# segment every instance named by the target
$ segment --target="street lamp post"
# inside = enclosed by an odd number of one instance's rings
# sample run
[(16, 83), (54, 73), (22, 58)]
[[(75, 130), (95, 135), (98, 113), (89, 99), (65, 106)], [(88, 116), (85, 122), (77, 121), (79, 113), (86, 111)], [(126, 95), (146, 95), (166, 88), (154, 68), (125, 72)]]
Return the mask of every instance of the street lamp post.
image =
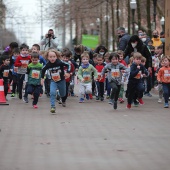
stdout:
[(135, 34), (135, 22), (134, 18), (135, 14), (135, 10), (137, 7), (136, 0), (131, 0), (130, 5), (130, 7), (132, 11), (132, 20), (133, 24), (131, 25), (133, 25), (133, 29), (131, 30), (133, 30), (133, 34)]
[(164, 31), (165, 19), (163, 16), (160, 21), (162, 26), (162, 31)]
[(153, 14), (154, 20), (153, 19), (154, 29), (156, 29), (156, 12), (157, 0), (153, 0), (153, 12), (154, 10)]

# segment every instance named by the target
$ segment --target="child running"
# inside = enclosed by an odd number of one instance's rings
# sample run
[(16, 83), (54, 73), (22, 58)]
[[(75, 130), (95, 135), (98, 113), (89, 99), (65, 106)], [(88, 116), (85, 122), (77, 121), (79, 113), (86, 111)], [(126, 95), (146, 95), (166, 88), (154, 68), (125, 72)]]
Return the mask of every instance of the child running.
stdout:
[[(65, 79), (66, 81), (66, 94), (62, 99), (62, 106), (65, 107), (66, 107), (66, 102), (68, 95), (69, 92), (68, 92), (70, 84), (71, 79), (71, 75), (72, 76), (75, 69), (74, 65), (72, 64), (70, 60), (72, 55), (71, 51), (70, 50), (66, 50), (62, 52), (62, 57), (64, 62), (69, 63), (71, 67), (70, 73), (70, 77), (69, 77)], [(67, 69), (64, 65), (64, 71), (67, 72)]]
[(11, 64), (12, 74), (12, 82), (13, 80), (12, 87), (12, 92), (11, 97), (15, 97), (16, 92), (16, 88), (18, 93), (18, 86), (17, 88), (18, 85), (17, 80), (18, 74), (17, 76), (17, 71), (18, 67), (15, 67), (14, 64), (17, 58), (20, 54), (20, 52), (19, 48), (14, 48), (13, 51), (12, 60)]
[(168, 100), (170, 93), (170, 60), (169, 56), (165, 56), (162, 60), (164, 63), (164, 65), (162, 66), (158, 72), (157, 78), (158, 82), (158, 83), (162, 83), (164, 98), (165, 103), (164, 104), (164, 108), (168, 108), (169, 106)]
[[(47, 53), (47, 57), (49, 61), (43, 69), (42, 72), (42, 84), (44, 83), (44, 79), (45, 71), (48, 69), (51, 77), (50, 88), (50, 98), (51, 108), (50, 112), (53, 113), (55, 113), (56, 107), (55, 108), (56, 98), (56, 91), (58, 88), (61, 97), (64, 97), (66, 94), (66, 83), (65, 78), (67, 78), (71, 75), (69, 73), (71, 68), (69, 63), (64, 62), (59, 59), (60, 57), (60, 53), (57, 51), (53, 49), (50, 49)], [(64, 66), (68, 67), (67, 68), (67, 73), (64, 73)]]
[(122, 72), (125, 72), (126, 68), (127, 69), (123, 64), (119, 63), (119, 55), (116, 53), (111, 53), (109, 59), (112, 62), (108, 64), (103, 68), (101, 75), (101, 79), (103, 77), (107, 69), (108, 71), (109, 69), (108, 76), (108, 80), (110, 87), (111, 85), (112, 90), (110, 98), (113, 105), (113, 107), (116, 111), (117, 107), (117, 102), (121, 86)]
[(102, 80), (101, 77), (101, 73), (105, 65), (104, 62), (103, 56), (102, 54), (98, 54), (97, 57), (97, 64), (95, 66), (96, 69), (98, 74), (98, 79), (95, 81), (96, 85), (96, 100), (100, 100), (103, 101), (104, 99), (104, 88), (105, 76), (103, 76)]
[(84, 101), (84, 97), (85, 93), (87, 95), (92, 93), (92, 71), (94, 74), (94, 80), (96, 80), (98, 76), (97, 73), (96, 68), (95, 70), (94, 66), (89, 63), (89, 57), (90, 59), (88, 52), (84, 52), (83, 54), (82, 52), (81, 59), (81, 63), (82, 63), (80, 67), (79, 68), (78, 73), (78, 77), (81, 82), (80, 83), (80, 98), (79, 103), (83, 103)]
[[(120, 63), (127, 67), (127, 65), (125, 61), (124, 60), (124, 52), (122, 50), (118, 50), (117, 52), (119, 56), (119, 63)], [(123, 100), (124, 92), (124, 84), (122, 84), (120, 91), (118, 100), (119, 100), (120, 103), (124, 103), (124, 98)], [(125, 73), (124, 72), (124, 74), (125, 74)]]
[(33, 95), (33, 103), (32, 101), (33, 108), (38, 108), (37, 104), (38, 102), (39, 97), (41, 90), (41, 74), (43, 65), (40, 63), (39, 62), (39, 54), (37, 52), (33, 52), (32, 54), (31, 52), (31, 61), (32, 61), (28, 66), (27, 70), (28, 78), (27, 88), (26, 91), (27, 89), (27, 94), (29, 94)]
[(10, 61), (10, 57), (8, 55), (4, 55), (3, 57), (2, 55), (2, 61), (3, 63), (0, 67), (0, 79), (3, 79), (4, 91), (4, 95), (6, 98), (8, 91), (8, 85), (9, 79), (10, 65), (9, 67)]
[(128, 101), (127, 108), (129, 109), (131, 108), (132, 100), (134, 99), (135, 95), (135, 93), (137, 93), (137, 97), (140, 104), (143, 105), (144, 103), (142, 99), (143, 95), (144, 87), (142, 77), (143, 79), (143, 74), (145, 74), (145, 69), (143, 65), (141, 63), (142, 55), (140, 53), (136, 52), (134, 52), (133, 55), (133, 62), (130, 68), (130, 72), (128, 85), (127, 89), (128, 93)]
[[(25, 78), (25, 75), (27, 71), (27, 67), (30, 62), (31, 62), (31, 58), (28, 54), (28, 50), (29, 48), (26, 44), (22, 44), (20, 47), (20, 54), (17, 58), (14, 65), (16, 67), (18, 67), (17, 71), (18, 75), (17, 77), (18, 85), (19, 99), (22, 99), (22, 94), (23, 82)], [(26, 98), (27, 94), (23, 99), (25, 103), (28, 103), (28, 98)]]

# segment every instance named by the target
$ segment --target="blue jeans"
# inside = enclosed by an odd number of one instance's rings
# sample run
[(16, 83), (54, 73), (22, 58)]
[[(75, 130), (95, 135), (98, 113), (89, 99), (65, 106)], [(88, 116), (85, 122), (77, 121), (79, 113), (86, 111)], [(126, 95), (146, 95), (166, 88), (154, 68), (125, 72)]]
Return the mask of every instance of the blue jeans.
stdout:
[(168, 103), (168, 101), (170, 94), (170, 84), (168, 83), (162, 83), (163, 91), (165, 103)]
[(50, 88), (50, 99), (51, 107), (55, 107), (56, 99), (56, 90), (59, 90), (60, 96), (63, 97), (66, 95), (66, 84), (65, 80), (60, 80), (62, 81), (55, 82), (52, 80), (51, 79)]

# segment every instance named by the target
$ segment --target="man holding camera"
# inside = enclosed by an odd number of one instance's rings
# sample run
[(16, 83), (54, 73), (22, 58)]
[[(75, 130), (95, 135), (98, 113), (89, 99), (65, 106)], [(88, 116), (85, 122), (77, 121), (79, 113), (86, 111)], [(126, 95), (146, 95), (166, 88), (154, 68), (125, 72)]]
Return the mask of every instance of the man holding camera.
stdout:
[(43, 50), (47, 50), (48, 48), (52, 47), (57, 49), (58, 44), (57, 39), (54, 35), (53, 29), (49, 29), (47, 34), (45, 36), (41, 41), (41, 45), (45, 45), (44, 46)]

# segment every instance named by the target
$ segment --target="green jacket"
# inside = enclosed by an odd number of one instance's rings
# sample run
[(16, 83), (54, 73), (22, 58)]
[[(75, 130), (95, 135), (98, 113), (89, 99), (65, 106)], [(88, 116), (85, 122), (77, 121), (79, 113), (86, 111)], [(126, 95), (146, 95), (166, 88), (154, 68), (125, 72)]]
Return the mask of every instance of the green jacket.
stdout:
[(82, 68), (84, 67), (80, 66), (78, 72), (78, 77), (80, 80), (81, 82), (84, 78), (85, 81), (83, 82), (86, 83), (92, 82), (92, 73), (94, 73), (94, 79), (97, 79), (98, 75), (97, 74), (97, 70), (92, 66), (94, 65), (88, 64), (90, 65), (86, 68)]
[(39, 63), (36, 64), (30, 63), (27, 68), (28, 80), (28, 84), (35, 85), (40, 85), (41, 83), (41, 79), (42, 69), (43, 65)]

